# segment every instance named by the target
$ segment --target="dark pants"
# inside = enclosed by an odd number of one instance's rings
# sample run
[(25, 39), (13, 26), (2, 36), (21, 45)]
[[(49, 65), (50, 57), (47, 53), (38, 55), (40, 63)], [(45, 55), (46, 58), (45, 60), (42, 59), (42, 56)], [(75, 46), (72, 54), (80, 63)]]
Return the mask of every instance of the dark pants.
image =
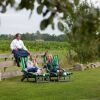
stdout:
[(15, 61), (18, 67), (20, 67), (20, 58), (18, 57), (13, 56), (15, 57)]
[(55, 68), (54, 68), (50, 70), (50, 72), (57, 73), (57, 69)]
[(28, 72), (37, 72), (38, 68), (36, 67), (34, 68), (32, 68), (28, 69)]
[(20, 63), (19, 65), (20, 61), (20, 57), (27, 57), (29, 54), (26, 50), (20, 49), (16, 50), (13, 50), (12, 53), (14, 54), (15, 60), (16, 62), (18, 67), (20, 67)]

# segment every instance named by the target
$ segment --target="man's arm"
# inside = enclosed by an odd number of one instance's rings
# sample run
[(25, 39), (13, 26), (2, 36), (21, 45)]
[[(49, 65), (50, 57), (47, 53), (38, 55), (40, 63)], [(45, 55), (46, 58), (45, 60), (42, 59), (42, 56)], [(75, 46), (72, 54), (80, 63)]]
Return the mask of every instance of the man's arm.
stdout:
[(30, 54), (28, 55), (32, 55), (30, 53), (24, 44), (22, 40), (22, 48), (28, 52)]
[(14, 41), (15, 40), (13, 40), (10, 45), (11, 50), (17, 50), (19, 48), (15, 47), (14, 42)]
[(22, 48), (27, 51), (28, 51), (28, 50), (24, 44), (22, 40), (21, 43), (22, 41)]

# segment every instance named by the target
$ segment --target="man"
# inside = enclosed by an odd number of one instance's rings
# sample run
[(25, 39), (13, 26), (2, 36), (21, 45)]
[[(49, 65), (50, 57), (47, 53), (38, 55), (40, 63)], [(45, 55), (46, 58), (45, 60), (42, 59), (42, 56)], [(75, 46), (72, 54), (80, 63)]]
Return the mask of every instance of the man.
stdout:
[(12, 53), (13, 53), (18, 67), (20, 67), (19, 61), (20, 63), (20, 57), (25, 57), (29, 55), (30, 55), (29, 51), (28, 51), (23, 42), (21, 39), (21, 35), (22, 34), (18, 33), (15, 35), (15, 39), (11, 42), (10, 47), (12, 51)]

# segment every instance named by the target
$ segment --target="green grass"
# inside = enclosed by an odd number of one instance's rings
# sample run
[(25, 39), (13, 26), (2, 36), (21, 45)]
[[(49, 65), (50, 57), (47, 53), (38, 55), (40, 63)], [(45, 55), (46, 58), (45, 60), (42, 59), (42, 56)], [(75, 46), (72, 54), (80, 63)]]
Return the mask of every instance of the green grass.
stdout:
[(59, 82), (41, 83), (24, 82), (20, 82), (21, 77), (14, 78), (5, 80), (0, 82), (0, 100), (78, 100), (87, 99), (100, 98), (100, 68), (95, 68), (97, 69), (93, 69), (82, 72), (74, 72), (74, 73), (70, 82)]

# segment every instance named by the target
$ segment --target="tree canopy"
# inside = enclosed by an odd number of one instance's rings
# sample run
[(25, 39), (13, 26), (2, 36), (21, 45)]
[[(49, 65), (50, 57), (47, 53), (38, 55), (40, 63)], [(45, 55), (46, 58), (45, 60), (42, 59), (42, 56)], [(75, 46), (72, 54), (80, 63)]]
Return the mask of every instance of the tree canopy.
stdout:
[[(18, 10), (24, 9), (24, 8), (31, 11), (31, 14), (34, 9), (35, 3), (37, 3), (37, 5), (38, 5), (36, 9), (37, 9), (37, 13), (40, 14), (42, 14), (44, 17), (48, 15), (49, 12), (49, 16), (48, 18), (44, 18), (44, 20), (42, 20), (40, 24), (40, 28), (43, 30), (49, 25), (51, 25), (54, 30), (55, 23), (54, 25), (54, 19), (55, 17), (59, 17), (61, 19), (65, 19), (67, 16), (72, 15), (74, 16), (73, 10), (77, 7), (75, 6), (78, 6), (80, 2), (80, 0), (71, 0), (73, 1), (69, 0), (20, 0), (19, 4), (18, 2), (17, 4), (16, 0), (1, 0), (0, 3), (0, 8), (1, 6), (0, 12), (4, 13), (5, 11), (6, 13), (7, 6), (11, 5), (9, 6), (13, 7)], [(59, 21), (58, 24), (59, 29), (61, 29), (62, 25)], [(58, 15), (62, 14), (62, 16), (60, 16)]]
[[(80, 0), (20, 0), (19, 4), (18, 2), (15, 1), (17, 0), (1, 0), (0, 3), (0, 8), (1, 6), (0, 12), (4, 13), (5, 11), (6, 13), (7, 7), (7, 6), (11, 5), (10, 6), (15, 8), (16, 10), (20, 10), (25, 9), (30, 10), (31, 15), (34, 9), (36, 3), (37, 5), (36, 10), (37, 8), (37, 12), (40, 16), (42, 14), (44, 18), (41, 22), (40, 25), (41, 30), (43, 30), (50, 25), (51, 25), (53, 30), (55, 27), (54, 18), (56, 18), (56, 16), (59, 20), (58, 24), (58, 28), (62, 31), (63, 31), (64, 27), (62, 23), (62, 20), (68, 18), (66, 17), (70, 17), (70, 16), (74, 18), (76, 18), (76, 17), (81, 15), (83, 11), (82, 10), (83, 8), (84, 10), (84, 6), (87, 10), (88, 8), (88, 7), (92, 8), (89, 6), (88, 5), (90, 4), (87, 4), (87, 0), (84, 0), (85, 4), (84, 2), (84, 5), (82, 5), (80, 4), (82, 4), (82, 1)], [(77, 12), (77, 8), (78, 10), (80, 6), (81, 5), (81, 6), (81, 9), (80, 12)], [(49, 13), (49, 17), (48, 15)]]

